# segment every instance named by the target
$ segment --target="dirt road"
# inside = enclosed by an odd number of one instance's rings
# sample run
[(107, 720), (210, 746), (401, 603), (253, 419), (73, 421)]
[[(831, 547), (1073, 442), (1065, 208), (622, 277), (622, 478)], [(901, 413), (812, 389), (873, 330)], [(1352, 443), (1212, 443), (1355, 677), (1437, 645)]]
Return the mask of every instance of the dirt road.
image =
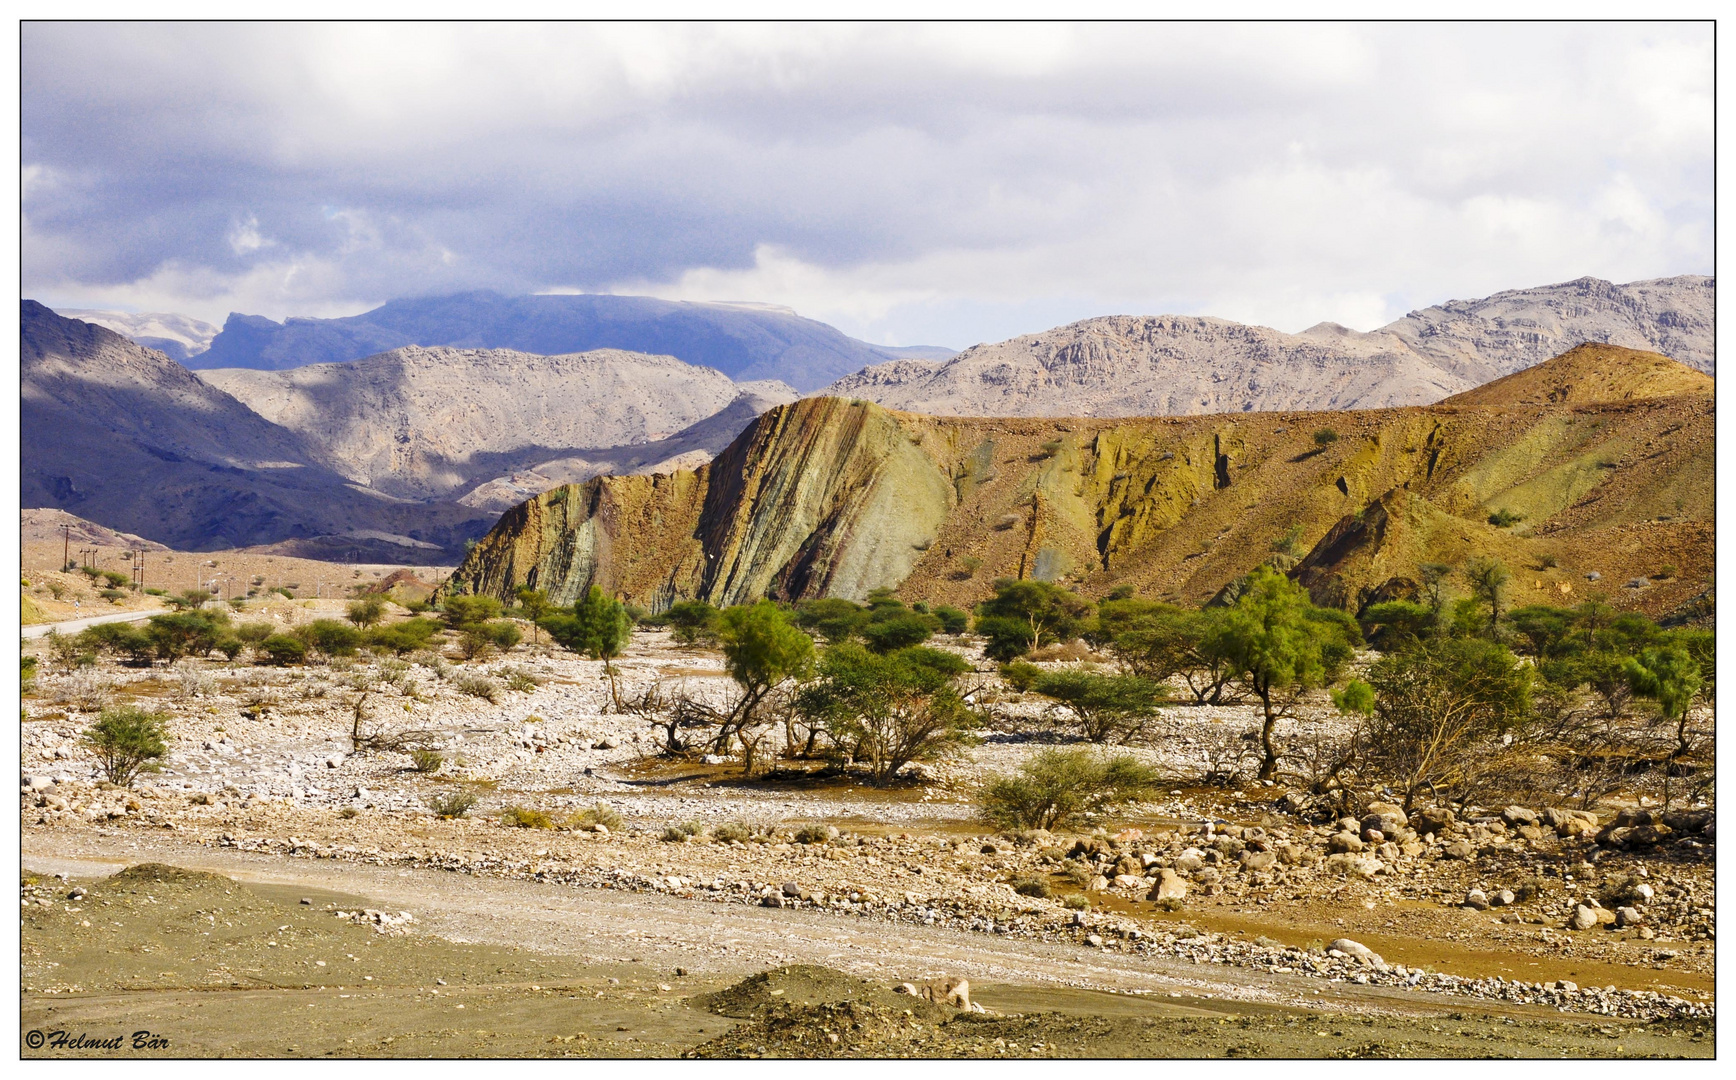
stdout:
[(296, 860), (135, 836), (47, 837), (25, 834), (22, 864), (29, 870), (87, 880), (148, 860), (221, 874), (247, 884), (363, 896), (382, 909), (414, 911), (420, 930), (457, 942), (520, 947), (598, 965), (630, 963), (668, 972), (679, 966), (704, 975), (737, 976), (784, 963), (822, 964), (868, 978), (894, 981), (959, 975), (979, 983), (1066, 987), (1152, 995), (1183, 1005), (1271, 1006), (1434, 1014), (1450, 1011), (1540, 1017), (1559, 1015), (1550, 1010), (1288, 976), (1239, 968), (1102, 952), (1073, 945), (926, 928), (798, 911), (691, 901), (657, 894), (594, 890), (442, 872), (401, 870), (344, 862)]

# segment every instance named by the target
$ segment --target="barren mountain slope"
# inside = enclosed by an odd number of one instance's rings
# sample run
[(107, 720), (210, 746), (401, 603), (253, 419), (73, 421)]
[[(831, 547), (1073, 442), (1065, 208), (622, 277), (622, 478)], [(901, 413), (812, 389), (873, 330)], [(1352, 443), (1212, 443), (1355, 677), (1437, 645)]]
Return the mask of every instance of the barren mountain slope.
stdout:
[[(453, 576), (450, 588), (502, 596), (528, 582), (569, 603), (592, 583), (656, 608), (689, 596), (730, 604), (755, 597), (862, 596), (876, 586), (898, 587), (906, 597), (966, 605), (986, 596), (995, 577), (1034, 577), (1076, 585), (1089, 596), (1126, 583), (1148, 596), (1202, 602), (1276, 551), (1320, 600), (1354, 608), (1374, 597), (1413, 590), (1419, 564), (1493, 555), (1507, 562), (1523, 595), (1567, 601), (1594, 591), (1655, 614), (1675, 610), (1709, 587), (1713, 563), (1713, 397), (1706, 393), (1627, 398), (1628, 382), (1612, 371), (1604, 384), (1618, 401), (1455, 405), (1335, 413), (1269, 413), (1126, 419), (956, 419), (890, 412), (867, 402), (815, 397), (769, 411), (709, 466), (663, 477), (602, 477), (546, 493), (509, 511)], [(1657, 370), (1651, 357), (1625, 354), (1642, 386)], [(1520, 517), (1517, 525), (1501, 529), (1486, 519), (1502, 509)], [(1338, 437), (1321, 447), (1314, 434), (1329, 427)], [(1550, 364), (1571, 368), (1584, 358), (1570, 355)]]
[(207, 351), (190, 361), (197, 368), (232, 367), (278, 370), (310, 364), (349, 361), (408, 345), (513, 349), (547, 356), (605, 349), (674, 356), (686, 362), (715, 368), (740, 381), (777, 379), (808, 392), (866, 364), (909, 357), (944, 359), (952, 351), (928, 347), (891, 348), (851, 339), (831, 326), (770, 305), (680, 302), (644, 297), (605, 295), (506, 296), (487, 291), (397, 300), (360, 315), (335, 319), (291, 318), (281, 324), (261, 317), (232, 314)]
[(940, 367), (903, 363), (873, 367), (834, 383), (828, 394), (863, 397), (892, 408), (941, 415), (1010, 416), (1108, 416), (1183, 415), (1250, 410), (1368, 408), (1433, 400), (1475, 384), (1442, 374), (1396, 339), (1379, 335), (1353, 335), (1324, 340), (1211, 318), (1109, 316), (997, 343), (973, 347)]
[(352, 362), (311, 365), (282, 371), (215, 369), (199, 373), (210, 383), (230, 393), (268, 419), (300, 434), (330, 466), (354, 480), (401, 498), (454, 496), (483, 480), (576, 450), (613, 447), (661, 440), (725, 409), (741, 389), (722, 373), (667, 357), (607, 350), (564, 356), (543, 356), (506, 350), (409, 347)]
[(1172, 316), (1096, 318), (1008, 341), (975, 346), (940, 366), (900, 362), (870, 367), (833, 383), (827, 394), (865, 398), (890, 407), (939, 415), (1010, 416), (1136, 416), (1295, 409), (1344, 409), (1426, 404), (1527, 367), (1582, 342), (1605, 342), (1663, 353), (1702, 371), (1712, 371), (1711, 323), (1716, 283), (1711, 278), (1686, 276), (1618, 285), (1590, 278), (1424, 309), (1368, 334), (1325, 322), (1296, 335), (1209, 318)]
[(1686, 275), (1617, 285), (1591, 277), (1543, 287), (1504, 291), (1480, 300), (1452, 301), (1414, 312), (1378, 330), (1395, 335), (1448, 370), (1461, 371), (1478, 383), (1537, 364), (1583, 342), (1601, 343), (1660, 353), (1707, 374), (1714, 372), (1713, 329), (1715, 278)]
[(296, 434), (273, 424), (171, 360), (102, 327), (62, 317), (28, 299), (21, 304), (21, 505), (63, 509), (103, 525), (188, 551), (370, 529), (454, 549), (476, 531), (476, 511), (454, 505), (413, 507), (356, 489), (327, 469)]
[(1443, 404), (1513, 407), (1544, 404), (1569, 404), (1672, 396), (1679, 394), (1712, 394), (1716, 384), (1711, 377), (1657, 353), (1589, 343), (1574, 348), (1547, 363), (1528, 368), (1443, 400)]

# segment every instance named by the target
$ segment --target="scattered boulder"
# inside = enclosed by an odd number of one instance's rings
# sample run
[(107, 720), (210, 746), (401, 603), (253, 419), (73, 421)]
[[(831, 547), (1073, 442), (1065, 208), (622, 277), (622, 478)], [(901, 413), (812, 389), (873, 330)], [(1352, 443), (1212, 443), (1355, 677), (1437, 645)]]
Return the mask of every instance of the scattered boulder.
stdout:
[(1158, 882), (1147, 895), (1147, 900), (1180, 900), (1186, 897), (1188, 890), (1188, 883), (1172, 870), (1166, 869), (1162, 871)]
[(1442, 849), (1443, 856), (1454, 859), (1465, 860), (1472, 860), (1475, 855), (1475, 847), (1464, 841), (1457, 841), (1446, 845)]
[(1252, 873), (1267, 870), (1276, 862), (1276, 855), (1272, 852), (1245, 850), (1238, 859), (1245, 871)]
[(1387, 966), (1383, 958), (1365, 945), (1348, 938), (1341, 938), (1333, 941), (1327, 947), (1329, 953), (1334, 952), (1353, 958), (1366, 965), (1385, 971)]
[(1482, 889), (1473, 888), (1468, 891), (1462, 902), (1462, 906), (1479, 911), (1488, 910), (1491, 906), (1489, 899)]
[(1388, 836), (1392, 836), (1409, 823), (1409, 817), (1398, 804), (1378, 802), (1369, 804), (1361, 823), (1363, 829), (1375, 829)]
[(1362, 839), (1354, 833), (1348, 832), (1340, 832), (1333, 835), (1328, 841), (1327, 847), (1330, 854), (1356, 853), (1362, 851), (1364, 847)]
[(1522, 826), (1535, 826), (1539, 824), (1540, 819), (1537, 813), (1527, 808), (1516, 805), (1508, 805), (1502, 812), (1501, 817), (1508, 827), (1516, 828)]
[(1187, 873), (1194, 873), (1204, 868), (1205, 864), (1203, 852), (1196, 848), (1189, 847), (1175, 860), (1175, 870)]
[(1457, 820), (1450, 808), (1427, 808), (1411, 815), (1408, 824), (1420, 835), (1434, 834), (1438, 836), (1443, 835)]
[(1599, 828), (1596, 815), (1588, 811), (1549, 807), (1541, 813), (1541, 820), (1556, 831), (1557, 835), (1563, 838), (1571, 838), (1588, 834), (1595, 834)]
[(1517, 899), (1516, 895), (1512, 890), (1502, 889), (1489, 896), (1490, 906), (1503, 907), (1515, 903)]
[(1642, 925), (1645, 921), (1644, 917), (1635, 907), (1629, 906), (1617, 907), (1615, 914), (1615, 925), (1620, 928), (1624, 928)]

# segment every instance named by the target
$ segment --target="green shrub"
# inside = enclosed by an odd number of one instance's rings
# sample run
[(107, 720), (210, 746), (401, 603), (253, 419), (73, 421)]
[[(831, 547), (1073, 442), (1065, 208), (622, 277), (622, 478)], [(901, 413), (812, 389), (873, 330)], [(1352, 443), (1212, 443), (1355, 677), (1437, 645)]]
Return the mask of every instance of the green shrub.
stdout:
[(529, 672), (521, 669), (513, 669), (504, 673), (504, 684), (508, 690), (526, 693), (534, 693), (540, 685), (540, 681)]
[(549, 829), (554, 828), (554, 821), (546, 812), (531, 808), (516, 806), (504, 808), (500, 815), (502, 822), (508, 826), (524, 828)]
[(1003, 661), (1012, 660), (1044, 645), (1073, 639), (1083, 630), (1093, 607), (1077, 595), (1050, 583), (1034, 580), (999, 579), (995, 582), (996, 596), (978, 605), (976, 631), (986, 638), (984, 653), (990, 660)]
[(718, 609), (706, 602), (694, 600), (675, 603), (662, 616), (671, 628), (674, 640), (682, 645), (709, 644), (716, 642), (716, 621), (719, 613)]
[(1086, 739), (1095, 742), (1114, 740), (1126, 742), (1139, 732), (1155, 713), (1157, 705), (1167, 699), (1167, 688), (1162, 684), (1134, 675), (1109, 675), (1069, 669), (1041, 674), (1032, 684), (1033, 690), (1058, 702), (1076, 717)]
[(1043, 899), (1049, 898), (1052, 894), (1052, 890), (1046, 881), (1036, 877), (1022, 877), (1013, 882), (1013, 890), (1020, 895)]
[(849, 640), (861, 633), (868, 624), (870, 613), (868, 609), (847, 599), (828, 597), (804, 602), (797, 607), (794, 617), (796, 624), (818, 635), (827, 642), (834, 644)]
[(466, 675), (456, 680), (454, 686), (460, 693), (486, 700), (497, 704), (500, 692), (499, 684), (484, 676), (474, 675)]
[(1043, 675), (1042, 669), (1027, 661), (1015, 660), (1001, 665), (1000, 673), (1004, 680), (1016, 690), (1022, 693), (1028, 691)]
[(663, 829), (659, 836), (660, 842), (677, 843), (685, 843), (691, 834), (687, 832), (680, 826), (673, 825)]
[(246, 645), (257, 645), (276, 632), (274, 625), (269, 622), (257, 621), (239, 624), (234, 630), (234, 635)]
[(969, 628), (969, 617), (967, 613), (957, 608), (945, 605), (941, 605), (934, 608), (932, 614), (939, 620), (941, 632), (950, 635), (959, 635), (967, 632)]
[(430, 798), (428, 804), (437, 817), (444, 819), (454, 819), (464, 817), (477, 803), (477, 796), (471, 791), (462, 787), (448, 791), (437, 793)]
[(400, 622), (376, 626), (368, 629), (363, 638), (364, 643), (371, 651), (383, 653), (388, 652), (401, 656), (426, 648), (441, 626), (433, 620), (417, 617)]
[(211, 651), (218, 639), (227, 633), (228, 615), (220, 611), (195, 611), (189, 610), (150, 617), (144, 632), (150, 639), (159, 658), (172, 661), (184, 656), (202, 656)]
[(502, 613), (502, 603), (493, 597), (483, 596), (449, 596), (441, 605), (448, 624), (456, 629), (484, 623), (499, 618)]
[(75, 640), (80, 651), (92, 655), (102, 653), (126, 657), (132, 661), (147, 663), (157, 654), (157, 645), (150, 635), (133, 624), (117, 622), (91, 626), (80, 632)]
[(124, 590), (110, 588), (100, 590), (98, 594), (101, 597), (108, 600), (112, 603), (118, 604), (122, 600), (126, 598), (127, 594)]
[(102, 576), (112, 589), (122, 589), (130, 585), (132, 580), (130, 575), (117, 571), (103, 571)]
[(1102, 757), (1084, 749), (1051, 749), (1040, 752), (1024, 762), (1015, 774), (998, 776), (984, 784), (978, 796), (979, 812), (988, 820), (1006, 829), (1040, 828), (1052, 831), (1086, 815), (1141, 797), (1153, 790), (1159, 781), (1154, 771), (1130, 756)]
[(576, 813), (569, 820), (569, 824), (577, 828), (586, 829), (601, 826), (612, 831), (620, 829), (624, 823), (621, 815), (605, 802), (598, 802), (592, 806)]
[(353, 626), (334, 619), (317, 619), (297, 629), (296, 635), (306, 641), (311, 648), (328, 657), (354, 656), (362, 640), (362, 633)]
[(753, 834), (749, 826), (740, 822), (727, 822), (713, 828), (711, 835), (713, 840), (718, 843), (747, 842)]
[(165, 728), (166, 714), (149, 712), (134, 706), (120, 706), (102, 710), (94, 724), (83, 733), (82, 739), (94, 755), (108, 782), (129, 787), (139, 771), (156, 771), (168, 753)]
[(1490, 524), (1500, 528), (1508, 528), (1524, 519), (1523, 516), (1505, 508), (1502, 508), (1489, 515), (1487, 520)]
[[(166, 597), (169, 595), (166, 590), (153, 587), (148, 587), (143, 590), (146, 595), (157, 597)], [(51, 589), (54, 587), (51, 585)]]
[(795, 842), (806, 845), (827, 843), (835, 833), (826, 826), (814, 824), (801, 826), (795, 833), (794, 838)]
[(445, 762), (443, 755), (437, 750), (426, 747), (415, 747), (410, 752), (413, 770), (420, 773), (433, 773), (438, 771)]
[(304, 663), (307, 652), (307, 645), (298, 638), (283, 633), (274, 633), (260, 642), (257, 648), (269, 663), (279, 666)]
[(1084, 910), (1089, 908), (1090, 904), (1089, 900), (1082, 894), (1074, 893), (1067, 896), (1063, 901), (1063, 906), (1070, 910)]
[(227, 660), (232, 661), (238, 657), (245, 647), (241, 639), (233, 634), (227, 634), (222, 636), (214, 643), (213, 648), (224, 656)]
[(1324, 427), (1314, 431), (1312, 438), (1316, 446), (1323, 449), (1339, 440), (1339, 434), (1332, 427)]
[(522, 639), (521, 632), (512, 620), (502, 619), (468, 626), (462, 630), (460, 637), (460, 647), (466, 658), (472, 659), (487, 655), (495, 649), (506, 651), (517, 645)]
[(869, 622), (860, 632), (871, 651), (883, 654), (918, 645), (928, 640), (932, 633), (930, 621), (933, 617), (909, 613)]
[(38, 658), (31, 656), (23, 656), (21, 660), (21, 693), (28, 694), (34, 691), (34, 680), (39, 663)]

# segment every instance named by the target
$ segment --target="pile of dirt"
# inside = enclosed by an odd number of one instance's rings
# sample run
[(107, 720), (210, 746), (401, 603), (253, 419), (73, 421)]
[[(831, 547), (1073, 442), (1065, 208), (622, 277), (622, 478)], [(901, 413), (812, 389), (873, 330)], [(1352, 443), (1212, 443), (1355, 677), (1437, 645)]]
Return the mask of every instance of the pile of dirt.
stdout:
[(805, 1016), (804, 1010), (823, 1009), (890, 1010), (897, 1015), (908, 1013), (933, 1022), (955, 1016), (958, 1010), (898, 993), (890, 987), (817, 965), (790, 965), (755, 974), (726, 989), (693, 998), (693, 1004), (723, 1016), (741, 1019)]
[(1712, 1021), (1661, 1021), (1644, 1025), (1501, 1020), (1455, 1013), (1444, 1016), (1251, 1015), (1207, 1017), (1096, 1017), (1048, 1013), (999, 1017), (960, 1012), (937, 1024), (907, 1012), (860, 1002), (807, 1006), (779, 1006), (690, 1052), (696, 1058), (1191, 1058), (1376, 1058), (1707, 1057), (1714, 1051)]

